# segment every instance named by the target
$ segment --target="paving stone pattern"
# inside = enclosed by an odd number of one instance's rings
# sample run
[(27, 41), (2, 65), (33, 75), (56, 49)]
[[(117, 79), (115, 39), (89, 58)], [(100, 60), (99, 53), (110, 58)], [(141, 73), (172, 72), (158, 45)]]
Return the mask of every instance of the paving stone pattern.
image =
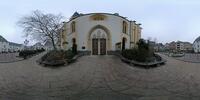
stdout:
[(186, 54), (182, 57), (178, 57), (175, 59), (181, 60), (186, 62), (199, 63), (200, 63), (200, 54)]
[(24, 59), (22, 58), (16, 57), (20, 55), (17, 53), (1, 53), (0, 56), (0, 63), (6, 63), (19, 61)]
[(84, 56), (78, 59), (75, 63), (61, 67), (57, 68), (42, 67), (35, 62), (42, 54), (38, 55), (29, 59), (17, 62), (11, 63), (0, 63), (0, 100), (200, 100), (200, 64), (196, 63), (189, 63), (173, 59), (163, 55), (160, 55), (164, 58), (169, 61), (165, 65), (157, 68), (151, 69), (144, 69), (130, 66), (122, 62), (118, 57), (114, 56)]

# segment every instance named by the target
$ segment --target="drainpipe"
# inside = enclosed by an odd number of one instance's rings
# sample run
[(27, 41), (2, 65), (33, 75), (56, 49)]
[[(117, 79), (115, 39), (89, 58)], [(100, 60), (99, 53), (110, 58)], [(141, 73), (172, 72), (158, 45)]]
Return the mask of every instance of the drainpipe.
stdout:
[(132, 33), (131, 35), (132, 27), (132, 23), (131, 22), (133, 21), (130, 21), (130, 25), (129, 30), (130, 34), (129, 32), (130, 36), (129, 34), (130, 38), (129, 49), (131, 48), (131, 43)]

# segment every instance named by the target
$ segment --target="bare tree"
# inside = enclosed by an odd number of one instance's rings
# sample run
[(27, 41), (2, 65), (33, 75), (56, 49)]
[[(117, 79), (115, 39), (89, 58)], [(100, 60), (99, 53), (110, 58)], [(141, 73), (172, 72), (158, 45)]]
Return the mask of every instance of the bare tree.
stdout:
[(25, 32), (25, 36), (27, 37), (29, 36), (34, 39), (41, 42), (45, 42), (49, 40), (52, 42), (52, 45), (55, 51), (57, 49), (56, 44), (56, 43), (58, 40), (61, 28), (63, 25), (62, 21), (63, 17), (63, 16), (59, 14), (60, 15), (48, 14), (42, 13), (41, 11), (37, 10), (35, 11), (33, 11), (31, 15), (26, 16), (20, 19), (18, 23), (24, 30), (23, 31)]

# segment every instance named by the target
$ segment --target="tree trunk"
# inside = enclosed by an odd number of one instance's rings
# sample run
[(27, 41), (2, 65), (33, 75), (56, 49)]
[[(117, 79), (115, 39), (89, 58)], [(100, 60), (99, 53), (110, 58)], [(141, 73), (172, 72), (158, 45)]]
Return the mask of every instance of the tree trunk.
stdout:
[(52, 38), (51, 37), (52, 43), (54, 50), (57, 50), (54, 39)]

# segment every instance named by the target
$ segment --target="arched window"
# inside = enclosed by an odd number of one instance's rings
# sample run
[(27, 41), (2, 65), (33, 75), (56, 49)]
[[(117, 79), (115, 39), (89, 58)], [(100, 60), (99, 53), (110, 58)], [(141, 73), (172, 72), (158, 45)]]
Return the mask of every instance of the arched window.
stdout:
[(124, 20), (123, 22), (123, 26), (122, 29), (123, 27), (122, 31), (123, 33), (127, 33), (127, 24)]
[(76, 31), (76, 27), (75, 29), (76, 23), (73, 21), (71, 24), (71, 31), (72, 33)]
[(96, 15), (92, 15), (91, 18), (95, 21), (101, 21), (105, 20), (106, 16), (101, 14), (94, 14)]

